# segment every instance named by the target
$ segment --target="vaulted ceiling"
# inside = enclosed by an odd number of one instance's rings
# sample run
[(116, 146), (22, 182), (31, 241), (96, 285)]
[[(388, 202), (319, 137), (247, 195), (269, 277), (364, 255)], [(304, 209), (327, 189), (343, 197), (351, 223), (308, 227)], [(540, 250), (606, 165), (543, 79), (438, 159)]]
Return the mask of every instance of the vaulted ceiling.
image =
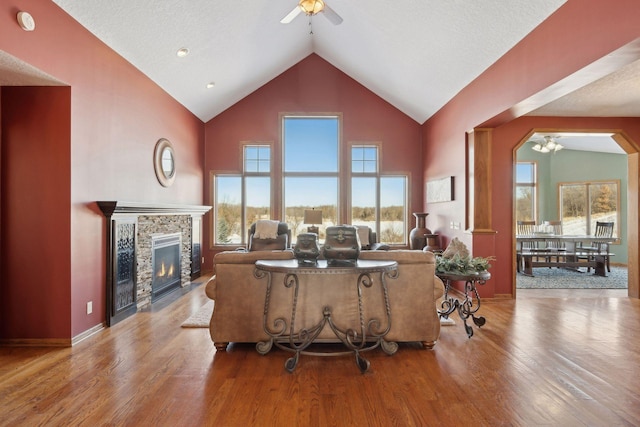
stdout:
[[(298, 0), (165, 0), (161, 1), (101, 0), (52, 0), (59, 6), (140, 70), (201, 119), (206, 122), (280, 74), (310, 54), (315, 53), (418, 122), (423, 123), (455, 95), (563, 4), (567, 0), (445, 0), (371, 0), (364, 2), (349, 0), (327, 0), (327, 5), (344, 20), (335, 26), (323, 12), (310, 17), (301, 13), (287, 25), (279, 22), (296, 7)], [(181, 59), (175, 53), (185, 47), (190, 53)], [(208, 90), (207, 83), (215, 84)]]
[[(418, 122), (423, 123), (473, 80), (563, 4), (567, 0), (485, 0), (481, 2), (465, 0), (370, 0), (366, 4), (349, 0), (327, 0), (327, 6), (343, 19), (337, 26), (324, 12), (310, 17), (301, 12), (288, 25), (279, 22), (296, 7), (298, 0), (188, 0), (139, 1), (121, 0), (51, 0), (131, 63), (205, 123), (309, 55), (315, 53)], [(640, 117), (640, 60), (527, 114), (532, 116)], [(0, 51), (0, 85), (64, 84), (52, 77), (5, 53)], [(610, 137), (565, 135), (562, 140), (566, 148), (623, 153)], [(184, 47), (189, 55), (180, 58), (176, 53)]]

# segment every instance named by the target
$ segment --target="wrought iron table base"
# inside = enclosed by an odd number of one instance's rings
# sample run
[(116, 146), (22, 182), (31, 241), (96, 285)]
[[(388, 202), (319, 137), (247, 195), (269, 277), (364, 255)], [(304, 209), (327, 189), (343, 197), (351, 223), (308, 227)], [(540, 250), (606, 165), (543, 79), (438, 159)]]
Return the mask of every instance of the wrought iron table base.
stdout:
[[(486, 319), (482, 316), (476, 316), (475, 314), (480, 308), (481, 300), (477, 288), (477, 284), (484, 285), (491, 276), (487, 271), (482, 273), (467, 275), (443, 274), (437, 274), (445, 283), (445, 290), (442, 303), (439, 312), (440, 317), (447, 319), (452, 312), (457, 311), (464, 324), (465, 331), (470, 339), (473, 335), (473, 330), (471, 326), (467, 324), (467, 320), (470, 316), (477, 327), (481, 327), (486, 323)], [(464, 298), (461, 300), (455, 297), (449, 296), (452, 281), (465, 281), (464, 292)], [(474, 305), (474, 297), (476, 302)]]
[[(289, 272), (284, 275), (284, 286), (288, 288), (293, 287), (294, 293), (289, 322), (283, 318), (278, 318), (273, 321), (273, 330), (268, 324), (268, 317), (271, 289), (271, 273), (257, 268), (254, 273), (257, 278), (267, 277), (267, 289), (263, 319), (263, 327), (270, 339), (256, 343), (256, 350), (263, 355), (267, 354), (274, 345), (283, 350), (296, 353), (285, 361), (285, 369), (291, 373), (296, 369), (301, 354), (319, 356), (342, 356), (352, 354), (359, 369), (363, 374), (370, 368), (370, 362), (360, 354), (380, 347), (388, 356), (396, 353), (399, 345), (395, 342), (385, 341), (384, 336), (389, 332), (391, 325), (391, 313), (385, 276), (397, 277), (397, 270), (383, 269), (377, 269), (363, 272), (358, 276), (357, 287), (359, 322), (359, 331), (352, 329), (343, 330), (336, 325), (332, 318), (332, 308), (328, 306), (323, 307), (323, 318), (316, 324), (307, 328), (303, 328), (296, 332), (295, 328), (298, 300), (299, 283), (298, 274)], [(386, 310), (386, 326), (381, 329), (381, 320), (373, 318), (365, 321), (363, 313), (362, 286), (370, 288), (373, 284), (370, 272), (379, 272)], [(327, 325), (348, 351), (330, 353), (307, 351), (308, 347), (313, 344)], [(303, 269), (304, 273), (315, 274), (316, 269)], [(316, 271), (321, 273), (321, 268)]]
[[(380, 336), (368, 341), (366, 337), (357, 338), (357, 333), (353, 330), (343, 331), (336, 326), (331, 317), (331, 307), (323, 307), (323, 319), (316, 325), (309, 329), (303, 330), (296, 334), (285, 336), (273, 336), (268, 340), (256, 343), (256, 350), (262, 355), (266, 354), (275, 346), (283, 350), (294, 352), (294, 356), (286, 360), (285, 369), (289, 372), (293, 372), (298, 364), (300, 355), (325, 356), (342, 356), (354, 354), (356, 363), (362, 374), (370, 368), (370, 362), (360, 354), (380, 347), (387, 355), (394, 355), (398, 349), (398, 343), (386, 341)], [(317, 337), (327, 324), (348, 350), (348, 351), (326, 353), (305, 350), (314, 343)]]

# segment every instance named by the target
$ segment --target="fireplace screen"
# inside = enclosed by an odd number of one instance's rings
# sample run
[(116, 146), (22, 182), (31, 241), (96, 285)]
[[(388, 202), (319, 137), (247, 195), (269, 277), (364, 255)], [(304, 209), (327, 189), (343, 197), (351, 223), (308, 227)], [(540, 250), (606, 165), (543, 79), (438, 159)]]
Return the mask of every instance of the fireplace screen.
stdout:
[(152, 236), (152, 269), (153, 273), (152, 280), (152, 302), (163, 296), (169, 292), (179, 287), (181, 282), (181, 233)]

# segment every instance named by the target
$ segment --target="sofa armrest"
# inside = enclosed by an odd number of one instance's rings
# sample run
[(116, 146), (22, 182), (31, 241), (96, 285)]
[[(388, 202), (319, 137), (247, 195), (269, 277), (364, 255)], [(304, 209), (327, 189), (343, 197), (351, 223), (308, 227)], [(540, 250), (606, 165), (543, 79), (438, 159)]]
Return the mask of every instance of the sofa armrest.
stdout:
[(205, 288), (205, 292), (208, 297), (213, 300), (216, 300), (217, 293), (216, 290), (216, 286), (217, 284), (216, 279), (216, 275), (213, 275), (209, 280), (206, 285)]
[(442, 280), (437, 276), (434, 276), (434, 300), (438, 300), (440, 298), (444, 295), (444, 284)]

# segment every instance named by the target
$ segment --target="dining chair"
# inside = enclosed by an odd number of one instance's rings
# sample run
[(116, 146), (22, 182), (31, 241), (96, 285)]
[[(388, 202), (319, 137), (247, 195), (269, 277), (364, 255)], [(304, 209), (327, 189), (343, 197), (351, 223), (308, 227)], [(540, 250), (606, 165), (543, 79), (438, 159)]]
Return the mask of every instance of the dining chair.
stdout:
[[(557, 262), (560, 262), (561, 252), (566, 251), (565, 243), (557, 240), (551, 240), (546, 242), (545, 249), (554, 254), (547, 257), (550, 262), (551, 258), (555, 257)], [(559, 220), (555, 221), (544, 221), (545, 230), (549, 230), (553, 235), (557, 235), (559, 236), (563, 234), (562, 227), (562, 221)]]
[[(609, 247), (609, 242), (603, 242), (593, 241), (587, 246), (581, 245), (579, 249), (588, 254), (582, 257), (582, 259), (590, 260), (597, 254), (604, 254), (605, 261), (608, 272), (611, 272), (610, 266)], [(594, 237), (598, 237), (611, 238), (613, 235), (615, 222), (603, 222), (597, 221), (595, 226)], [(588, 267), (586, 272), (590, 272), (590, 267)]]
[[(536, 225), (535, 221), (527, 220), (520, 220), (516, 222), (516, 235), (532, 235), (535, 233), (535, 229)], [(517, 272), (521, 272), (523, 269), (523, 264), (522, 251), (529, 251), (536, 248), (536, 242), (521, 242), (518, 246), (516, 252)]]

